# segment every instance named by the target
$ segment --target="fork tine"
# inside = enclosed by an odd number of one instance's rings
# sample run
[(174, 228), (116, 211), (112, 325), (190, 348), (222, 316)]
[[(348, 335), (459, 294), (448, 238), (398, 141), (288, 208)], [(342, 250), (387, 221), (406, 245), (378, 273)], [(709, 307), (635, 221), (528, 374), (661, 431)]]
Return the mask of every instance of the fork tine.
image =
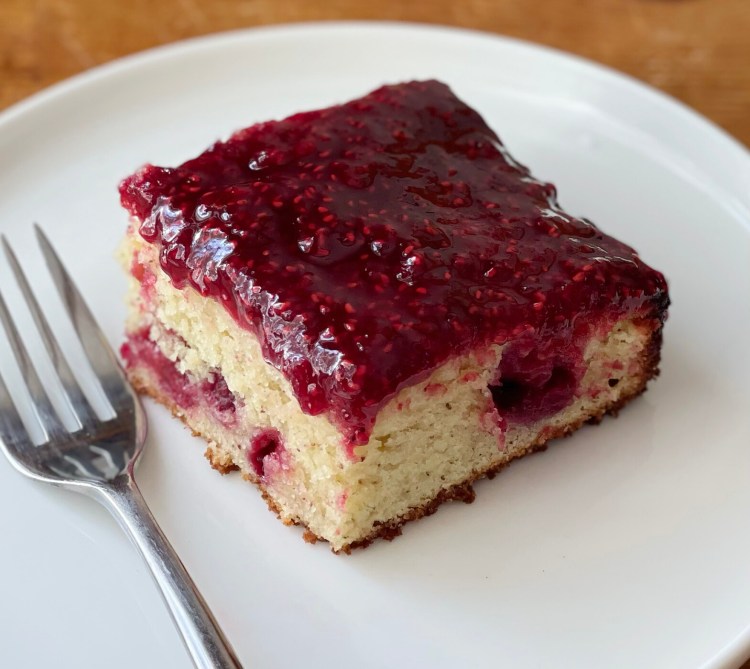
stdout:
[(42, 251), (54, 280), (55, 285), (60, 295), (92, 367), (112, 405), (119, 413), (123, 404), (134, 399), (128, 391), (129, 385), (114, 353), (76, 286), (53, 247), (39, 225), (35, 224), (34, 228)]
[(81, 427), (94, 423), (97, 419), (86, 397), (83, 393), (44, 315), (37, 301), (15, 253), (4, 235), (1, 235), (2, 245), (7, 259), (12, 269), (22, 293), (30, 310), (48, 354), (60, 379), (68, 399), (69, 404)]
[(33, 402), (35, 412), (48, 441), (65, 434), (67, 432), (61, 422), (40, 380), (7, 307), (4, 299), (0, 291), (0, 320), (3, 325), (17, 363), (20, 368)]
[[(0, 373), (0, 451), (4, 452), (11, 465), (23, 474), (36, 479), (40, 473), (39, 463), (51, 454), (59, 458), (63, 456), (56, 444), (51, 441), (41, 446), (36, 446), (27, 430), (3, 378)], [(48, 472), (45, 477), (49, 480)]]
[(37, 466), (39, 458), (39, 452), (33, 443), (13, 401), (1, 373), (0, 375), (0, 449), (13, 467), (23, 474), (34, 476), (38, 470)]
[(11, 449), (16, 453), (22, 454), (28, 453), (30, 448), (35, 448), (12, 399), (2, 375), (0, 373), (0, 442), (9, 454)]

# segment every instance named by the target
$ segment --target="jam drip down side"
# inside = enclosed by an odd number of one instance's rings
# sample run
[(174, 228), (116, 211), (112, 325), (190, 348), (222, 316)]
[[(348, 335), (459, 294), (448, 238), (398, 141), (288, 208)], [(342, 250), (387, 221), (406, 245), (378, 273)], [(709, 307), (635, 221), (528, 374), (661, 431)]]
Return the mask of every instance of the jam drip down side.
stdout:
[[(516, 163), (481, 117), (439, 82), (425, 81), (384, 87), (346, 104), (249, 127), (175, 169), (147, 165), (121, 184), (122, 205), (141, 222), (140, 235), (159, 249), (161, 266), (177, 287), (188, 286), (222, 303), (241, 325), (257, 333), (266, 357), (290, 382), (304, 412), (328, 415), (342, 430), (350, 445), (366, 442), (378, 409), (395, 393), (451, 357), (489, 343), (503, 343), (530, 332), (540, 339), (570, 327), (578, 313), (618, 314), (635, 309), (662, 317), (668, 301), (664, 276), (644, 264), (630, 247), (601, 232), (590, 222), (570, 216), (558, 207), (554, 186), (535, 180), (526, 168)], [(551, 371), (547, 389), (563, 397), (571, 381), (561, 369)], [(501, 401), (526, 392), (506, 381)], [(530, 398), (511, 400), (525, 406)]]

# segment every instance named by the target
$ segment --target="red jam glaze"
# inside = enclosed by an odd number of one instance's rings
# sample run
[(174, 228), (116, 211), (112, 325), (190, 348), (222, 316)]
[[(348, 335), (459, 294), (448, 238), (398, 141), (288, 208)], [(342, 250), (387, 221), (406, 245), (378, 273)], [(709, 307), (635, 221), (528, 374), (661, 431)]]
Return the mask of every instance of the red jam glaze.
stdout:
[(346, 104), (251, 126), (175, 169), (147, 165), (120, 184), (122, 205), (141, 221), (140, 234), (160, 249), (161, 266), (177, 287), (189, 286), (220, 301), (240, 324), (258, 333), (266, 359), (287, 375), (304, 411), (313, 414), (326, 412), (342, 429), (351, 445), (366, 442), (379, 407), (397, 391), (457, 353), (492, 342), (503, 343), (527, 331), (542, 341), (551, 333), (570, 327), (583, 314), (621, 313), (634, 308), (661, 318), (669, 300), (663, 276), (643, 263), (631, 248), (602, 233), (590, 222), (565, 214), (557, 204), (555, 187), (535, 180), (526, 168), (515, 162), (483, 119), (438, 81), (424, 81), (384, 87)]

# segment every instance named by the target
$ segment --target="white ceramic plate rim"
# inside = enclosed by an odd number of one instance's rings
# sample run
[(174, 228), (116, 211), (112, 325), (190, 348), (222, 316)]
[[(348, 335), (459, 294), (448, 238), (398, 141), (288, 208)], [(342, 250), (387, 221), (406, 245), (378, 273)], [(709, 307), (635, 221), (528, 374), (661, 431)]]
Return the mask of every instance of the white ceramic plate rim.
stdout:
[[(360, 31), (397, 31), (431, 33), (444, 39), (468, 39), (494, 48), (506, 44), (532, 57), (553, 58), (558, 66), (608, 87), (616, 86), (630, 97), (646, 99), (651, 106), (659, 109), (661, 113), (652, 117), (667, 115), (683, 133), (688, 133), (690, 143), (684, 146), (685, 168), (688, 172), (699, 165), (700, 156), (707, 146), (722, 159), (712, 173), (717, 175), (718, 188), (728, 195), (727, 206), (742, 210), (745, 227), (750, 228), (750, 159), (750, 154), (745, 147), (719, 127), (679, 101), (629, 76), (577, 56), (517, 39), (464, 29), (407, 23), (346, 21), (278, 25), (232, 31), (193, 38), (130, 55), (97, 67), (53, 85), (14, 105), (0, 113), (0, 132), (8, 132), (15, 122), (82, 90), (94, 88), (102, 81), (118, 73), (179, 58), (186, 54), (202, 50), (210, 50), (246, 40), (250, 34), (254, 39), (275, 38), (318, 30), (325, 32), (356, 29)], [(750, 624), (737, 637), (728, 643), (703, 665), (707, 669), (736, 666), (750, 655)], [(648, 118), (641, 118), (638, 129), (656, 138), (664, 128), (651, 125)], [(623, 121), (628, 122), (626, 110), (607, 110)]]

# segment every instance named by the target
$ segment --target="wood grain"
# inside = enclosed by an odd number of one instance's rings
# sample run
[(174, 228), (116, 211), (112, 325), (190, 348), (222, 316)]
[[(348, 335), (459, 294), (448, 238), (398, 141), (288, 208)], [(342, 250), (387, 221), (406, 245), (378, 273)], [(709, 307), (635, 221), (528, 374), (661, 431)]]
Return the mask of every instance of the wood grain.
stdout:
[(380, 0), (369, 4), (356, 0), (215, 0), (209, 3), (192, 0), (131, 0), (127, 2), (103, 2), (99, 0), (1, 0), (0, 5), (0, 109), (59, 80), (122, 55), (172, 41), (211, 32), (282, 22), (341, 19), (388, 19), (456, 25), (515, 36), (573, 52), (624, 71), (671, 94), (713, 120), (746, 145), (750, 145), (750, 0), (416, 0)]
[[(746, 145), (750, 145), (750, 0), (412, 0), (380, 0), (366, 3), (359, 0), (148, 0), (0, 0), (0, 110), (61, 79), (129, 53), (204, 33), (283, 22), (346, 19), (375, 19), (447, 24), (509, 35), (548, 45), (604, 63), (659, 88), (702, 113)], [(750, 669), (750, 661), (741, 668)]]

